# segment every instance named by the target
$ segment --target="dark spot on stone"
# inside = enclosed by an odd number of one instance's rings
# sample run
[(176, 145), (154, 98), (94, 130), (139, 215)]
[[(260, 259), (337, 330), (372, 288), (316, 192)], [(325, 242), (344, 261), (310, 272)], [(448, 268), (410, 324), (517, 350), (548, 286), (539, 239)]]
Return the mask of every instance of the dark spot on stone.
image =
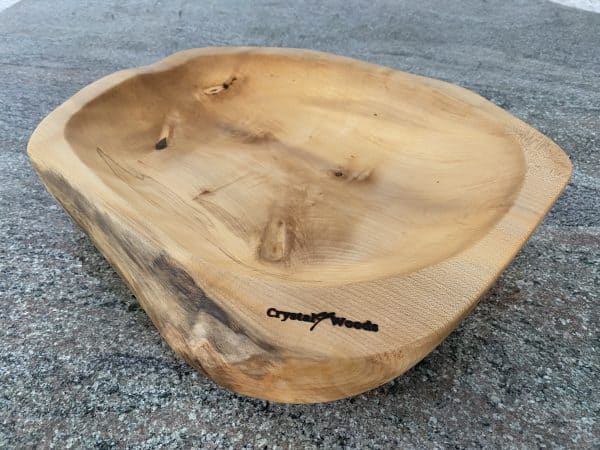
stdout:
[(157, 150), (161, 150), (166, 148), (168, 146), (167, 139), (165, 136), (164, 138), (160, 139), (155, 145), (155, 149)]
[(338, 170), (339, 171), (335, 171), (334, 174), (337, 177), (343, 177), (344, 173), (343, 175), (343, 172)]

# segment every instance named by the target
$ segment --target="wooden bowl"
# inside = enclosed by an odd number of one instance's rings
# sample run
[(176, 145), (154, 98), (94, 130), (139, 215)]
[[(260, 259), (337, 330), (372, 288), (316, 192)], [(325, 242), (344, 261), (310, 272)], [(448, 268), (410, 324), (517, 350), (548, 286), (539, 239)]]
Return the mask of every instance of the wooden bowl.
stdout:
[(38, 127), (27, 146), (29, 155), (43, 183), (90, 237), (135, 293), (138, 300), (174, 351), (220, 384), (239, 393), (281, 402), (318, 402), (342, 398), (371, 389), (403, 373), (435, 348), (459, 323), (509, 263), (559, 195), (570, 177), (571, 163), (563, 151), (548, 138), (476, 94), (450, 84), (351, 59), (313, 51), (254, 48), (212, 48), (181, 52), (151, 66), (115, 73), (88, 86), (51, 113)]

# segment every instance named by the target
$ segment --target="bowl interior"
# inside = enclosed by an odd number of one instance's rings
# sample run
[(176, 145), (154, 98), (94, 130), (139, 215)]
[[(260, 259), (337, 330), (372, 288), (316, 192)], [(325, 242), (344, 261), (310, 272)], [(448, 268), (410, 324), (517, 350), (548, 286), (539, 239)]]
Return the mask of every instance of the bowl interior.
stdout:
[(521, 148), (486, 107), (475, 106), (406, 74), (315, 58), (246, 53), (202, 56), (166, 71), (142, 73), (118, 85), (88, 103), (70, 119), (65, 130), (67, 140), (81, 160), (117, 195), (127, 200), (135, 216), (159, 230), (194, 256), (226, 269), (245, 270), (254, 275), (306, 282), (337, 284), (405, 274), (448, 258), (477, 241), (507, 212), (519, 190), (526, 170)]

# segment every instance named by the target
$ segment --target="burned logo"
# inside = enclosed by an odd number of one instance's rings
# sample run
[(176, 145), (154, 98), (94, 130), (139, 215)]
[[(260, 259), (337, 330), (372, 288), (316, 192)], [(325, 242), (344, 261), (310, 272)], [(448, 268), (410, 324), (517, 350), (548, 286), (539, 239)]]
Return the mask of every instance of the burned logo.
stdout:
[(377, 332), (379, 329), (378, 325), (368, 320), (363, 322), (350, 320), (344, 317), (337, 316), (335, 312), (325, 312), (305, 314), (305, 313), (282, 311), (275, 308), (269, 308), (266, 312), (268, 317), (280, 319), (282, 321), (292, 320), (313, 323), (309, 330), (313, 331), (317, 325), (324, 321), (330, 321), (332, 326), (336, 326), (368, 331)]

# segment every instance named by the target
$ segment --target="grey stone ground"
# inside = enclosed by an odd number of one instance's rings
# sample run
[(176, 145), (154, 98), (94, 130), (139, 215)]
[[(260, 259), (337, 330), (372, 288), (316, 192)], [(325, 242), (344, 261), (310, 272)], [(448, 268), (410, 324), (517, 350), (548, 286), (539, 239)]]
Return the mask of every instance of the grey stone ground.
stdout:
[[(317, 1), (110, 1), (98, 2), (25, 0), (0, 13), (0, 397), (0, 448), (67, 447), (268, 447), (541, 447), (598, 448), (600, 401), (599, 327), (600, 247), (600, 14), (575, 10), (544, 1)], [(334, 52), (454, 82), (476, 91), (541, 130), (561, 145), (574, 161), (575, 176), (551, 213), (482, 303), (441, 346), (410, 372), (378, 389), (352, 399), (317, 406), (285, 406), (236, 396), (196, 373), (172, 354), (120, 279), (76, 226), (43, 189), (26, 158), (26, 143), (36, 124), (51, 110), (89, 82), (118, 69), (149, 63), (180, 49), (213, 45), (258, 45), (304, 47)]]

